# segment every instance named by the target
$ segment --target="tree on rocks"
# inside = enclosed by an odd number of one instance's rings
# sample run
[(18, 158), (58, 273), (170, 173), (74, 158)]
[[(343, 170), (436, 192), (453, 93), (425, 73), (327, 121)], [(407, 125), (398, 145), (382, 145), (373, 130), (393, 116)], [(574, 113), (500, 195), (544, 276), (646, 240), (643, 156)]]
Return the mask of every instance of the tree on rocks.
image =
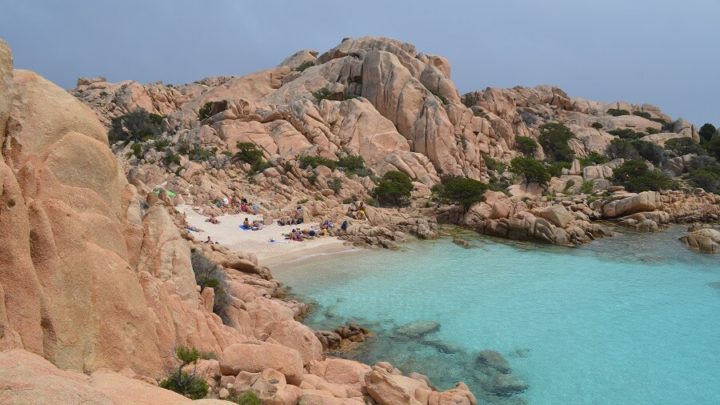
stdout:
[(700, 129), (698, 133), (699, 136), (702, 142), (706, 142), (710, 141), (713, 137), (717, 130), (715, 126), (709, 123), (705, 123)]
[(488, 185), (479, 181), (465, 177), (451, 177), (443, 180), (442, 183), (433, 187), (433, 191), (440, 200), (457, 204), (461, 206), (466, 213), (473, 204), (484, 200), (484, 195), (488, 188)]
[(390, 171), (385, 173), (378, 183), (373, 193), (375, 197), (381, 205), (399, 206), (408, 204), (413, 187), (411, 178), (405, 173), (398, 171)]
[(532, 156), (536, 153), (538, 146), (537, 142), (533, 139), (529, 137), (523, 136), (517, 136), (515, 139), (516, 146), (518, 150), (522, 153), (527, 156)]
[(510, 171), (516, 174), (524, 177), (526, 184), (531, 183), (537, 183), (544, 187), (547, 184), (550, 179), (550, 175), (543, 164), (535, 159), (530, 157), (516, 157), (511, 162)]

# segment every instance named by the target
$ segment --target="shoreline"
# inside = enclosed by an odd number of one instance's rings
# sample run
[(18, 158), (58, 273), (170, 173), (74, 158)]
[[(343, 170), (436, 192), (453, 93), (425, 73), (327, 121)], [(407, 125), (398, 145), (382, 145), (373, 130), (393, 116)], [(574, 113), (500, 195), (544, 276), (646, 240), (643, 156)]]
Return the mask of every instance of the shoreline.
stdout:
[(294, 228), (303, 229), (313, 227), (318, 229), (320, 224), (316, 222), (310, 222), (297, 225), (281, 226), (274, 222), (256, 231), (240, 229), (245, 217), (250, 221), (262, 219), (262, 215), (253, 215), (248, 213), (228, 214), (216, 217), (220, 221), (217, 225), (206, 221), (207, 217), (198, 212), (198, 208), (187, 205), (180, 205), (176, 208), (185, 216), (188, 226), (195, 227), (201, 231), (189, 231), (195, 241), (203, 243), (209, 236), (213, 242), (222, 245), (235, 252), (254, 255), (263, 266), (276, 267), (303, 260), (306, 258), (359, 250), (345, 241), (333, 236), (327, 236), (317, 237), (299, 242), (285, 239), (284, 234), (288, 233)]

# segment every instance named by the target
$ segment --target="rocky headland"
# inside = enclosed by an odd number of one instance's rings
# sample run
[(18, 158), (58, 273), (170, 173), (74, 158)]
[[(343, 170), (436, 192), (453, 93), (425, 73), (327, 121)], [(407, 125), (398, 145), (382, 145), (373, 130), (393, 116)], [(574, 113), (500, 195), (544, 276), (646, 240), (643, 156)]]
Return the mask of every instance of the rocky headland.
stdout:
[[(0, 383), (0, 403), (58, 402), (175, 404), (191, 400), (157, 386), (180, 364), (174, 353), (178, 347), (193, 347), (205, 355), (187, 368), (209, 384), (208, 404), (251, 391), (267, 404), (477, 404), (476, 398), (464, 383), (441, 392), (419, 373), (405, 374), (386, 362), (373, 366), (325, 355), (344, 341), (361, 341), (368, 332), (355, 324), (317, 333), (299, 322), (308, 306), (285, 298), (283, 288), (253, 252), (204, 242), (190, 231), (178, 205), (197, 207), (206, 216), (238, 213), (222, 200), (246, 198), (258, 204), (267, 222), (290, 216), (300, 204), (303, 222), (348, 222), (345, 230), (333, 229), (333, 236), (356, 245), (393, 248), (409, 237), (436, 238), (439, 224), (454, 224), (499, 237), (574, 247), (611, 234), (616, 225), (650, 233), (669, 223), (717, 223), (720, 219), (720, 197), (710, 180), (703, 190), (695, 170), (715, 170), (714, 148), (698, 149), (707, 139), (689, 123), (669, 117), (655, 106), (575, 100), (556, 87), (489, 89), (460, 95), (453, 82), (447, 59), (418, 52), (412, 45), (387, 38), (348, 38), (326, 53), (304, 50), (288, 57), (277, 67), (239, 77), (214, 77), (183, 85), (82, 78), (69, 93), (30, 71), (13, 70), (10, 49), (0, 41), (0, 225)], [(483, 351), (476, 359), (487, 395), (499, 403), (519, 403), (515, 395), (527, 388), (497, 352)], [(455, 177), (484, 183), (483, 194), (466, 207), (437, 196), (438, 186)], [(386, 175), (401, 172), (412, 184), (400, 204), (386, 204), (376, 189)], [(695, 225), (683, 242), (693, 249), (714, 254), (720, 250), (718, 230)], [(666, 175), (673, 184), (622, 184), (621, 176), (635, 160), (652, 176)], [(551, 173), (538, 177), (521, 170), (518, 158), (530, 159)], [(366, 201), (360, 220), (348, 207)], [(417, 334), (418, 324), (399, 335)]]

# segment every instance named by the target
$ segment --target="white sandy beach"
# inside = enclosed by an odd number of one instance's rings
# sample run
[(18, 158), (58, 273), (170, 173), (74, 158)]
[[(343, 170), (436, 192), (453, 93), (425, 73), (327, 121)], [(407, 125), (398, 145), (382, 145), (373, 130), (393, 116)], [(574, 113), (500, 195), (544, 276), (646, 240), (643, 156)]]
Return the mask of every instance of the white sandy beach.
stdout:
[(276, 223), (264, 226), (261, 230), (254, 231), (241, 229), (240, 226), (246, 217), (251, 222), (256, 219), (261, 220), (263, 215), (239, 214), (218, 216), (219, 224), (213, 224), (205, 220), (209, 218), (200, 214), (189, 205), (181, 205), (176, 208), (185, 214), (189, 225), (199, 228), (202, 232), (190, 232), (197, 241), (205, 241), (209, 235), (212, 240), (239, 252), (251, 252), (255, 254), (262, 265), (274, 266), (315, 256), (357, 250), (338, 238), (329, 236), (312, 239), (301, 242), (286, 240), (283, 234), (287, 234), (294, 228), (306, 229), (312, 226), (319, 228), (319, 223), (308, 223), (292, 226), (281, 226)]

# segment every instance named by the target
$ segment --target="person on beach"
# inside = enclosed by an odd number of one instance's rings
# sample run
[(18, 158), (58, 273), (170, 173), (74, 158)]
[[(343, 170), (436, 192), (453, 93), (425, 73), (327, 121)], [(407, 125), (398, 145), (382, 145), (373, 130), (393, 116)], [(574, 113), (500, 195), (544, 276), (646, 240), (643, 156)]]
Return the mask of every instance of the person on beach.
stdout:
[(214, 242), (212, 241), (210, 236), (208, 236), (206, 241), (203, 243), (209, 244), (213, 244)]
[(297, 206), (295, 214), (295, 224), (302, 224), (304, 221), (304, 210), (302, 206)]
[(243, 222), (242, 226), (243, 227), (241, 228), (246, 230), (251, 228), (250, 223), (248, 218), (246, 217)]
[(254, 215), (258, 215), (260, 211), (260, 208), (258, 204), (257, 203), (253, 203), (251, 207), (252, 211), (252, 212)]
[(206, 219), (206, 222), (209, 222), (213, 224), (219, 224), (220, 222), (214, 214), (211, 214), (211, 217), (208, 219)]

